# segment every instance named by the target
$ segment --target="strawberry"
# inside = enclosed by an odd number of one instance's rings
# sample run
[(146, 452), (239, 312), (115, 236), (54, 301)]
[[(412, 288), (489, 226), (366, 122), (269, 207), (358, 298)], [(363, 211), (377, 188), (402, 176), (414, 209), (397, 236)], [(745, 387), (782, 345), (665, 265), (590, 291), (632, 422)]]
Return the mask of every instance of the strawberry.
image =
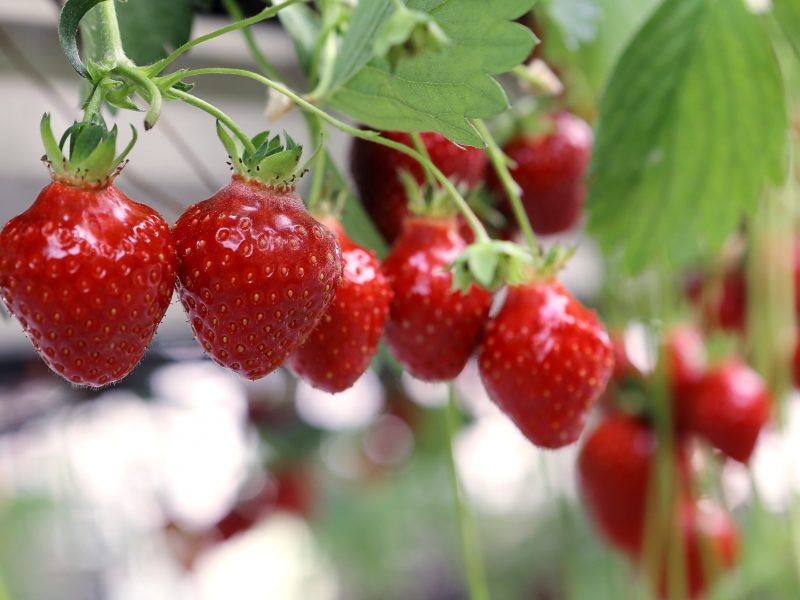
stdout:
[(251, 380), (259, 379), (280, 366), (314, 330), (332, 301), (342, 273), (341, 253), (335, 236), (308, 213), (293, 185), (294, 177), (284, 166), (294, 169), (302, 149), (287, 136), (285, 149), (273, 138), (261, 134), (252, 140), (258, 151), (252, 154), (238, 147), (218, 128), (236, 171), (230, 183), (208, 199), (190, 207), (177, 221), (173, 233), (178, 252), (178, 291), (196, 337), (206, 351), (216, 362)]
[(710, 369), (695, 386), (687, 402), (686, 419), (691, 430), (701, 435), (726, 455), (740, 462), (748, 462), (761, 430), (769, 418), (771, 398), (763, 378), (739, 359), (733, 358), (723, 362)]
[(580, 488), (589, 514), (601, 534), (613, 545), (633, 556), (638, 556), (642, 547), (646, 518), (648, 493), (657, 446), (657, 437), (649, 427), (637, 419), (620, 413), (607, 415), (587, 437), (578, 457), (577, 465)]
[[(559, 112), (546, 116), (547, 131), (543, 133), (523, 133), (512, 138), (504, 146), (504, 153), (514, 162), (510, 173), (521, 189), (521, 199), (534, 231), (544, 235), (562, 232), (574, 226), (580, 218), (585, 195), (584, 175), (590, 158), (592, 142), (592, 131), (588, 124), (578, 117), (568, 112)], [(496, 172), (490, 171), (487, 184), (500, 198), (505, 196)]]
[(576, 441), (583, 429), (589, 411), (605, 389), (613, 369), (613, 349), (606, 330), (595, 314), (576, 301), (558, 281), (551, 279), (511, 287), (500, 311), (490, 322), (479, 352), (480, 373), (489, 396), (506, 413), (528, 439), (538, 446), (557, 449)]
[[(0, 235), (0, 292), (8, 311), (16, 317), (44, 362), (56, 373), (77, 386), (100, 387), (116, 382), (130, 373), (141, 359), (172, 298), (176, 267), (175, 248), (166, 222), (157, 212), (126, 197), (112, 182), (130, 147), (113, 159), (116, 128), (109, 133), (102, 122), (75, 124), (67, 133), (72, 150), (69, 160), (65, 159), (50, 132), (48, 116), (44, 117), (42, 131), (54, 181), (45, 187), (29, 209), (6, 224)], [(111, 153), (94, 153), (105, 144)]]
[(388, 317), (392, 291), (381, 270), (380, 264), (373, 253), (354, 243), (335, 220), (331, 219), (324, 222), (336, 235), (341, 248), (344, 267), (342, 281), (336, 292), (335, 298), (317, 327), (301, 346), (289, 359), (288, 364), (298, 375), (315, 387), (331, 393), (340, 392), (352, 386), (368, 367), (383, 333), (384, 325)]
[[(685, 500), (681, 503), (678, 516), (683, 545), (685, 584), (685, 590), (689, 598), (696, 598), (703, 595), (718, 579), (723, 572), (729, 570), (737, 560), (739, 551), (739, 539), (738, 528), (728, 513), (720, 507), (707, 501), (700, 504), (694, 501)], [(669, 597), (669, 574), (668, 557), (664, 556), (660, 574), (659, 591), (661, 597)]]
[(800, 331), (798, 331), (795, 349), (793, 357), (792, 366), (792, 372), (794, 384), (796, 388), (800, 388)]
[[(408, 171), (420, 185), (424, 180), (424, 173), (419, 163), (410, 156), (388, 147), (356, 137), (351, 148), (350, 167), (362, 204), (387, 242), (392, 243), (401, 233), (403, 219), (409, 214), (406, 192), (399, 178), (400, 171)], [(455, 182), (471, 188), (483, 180), (487, 162), (485, 154), (481, 149), (470, 147), (459, 147), (440, 134), (432, 132), (421, 133), (421, 138), (432, 161), (446, 176)], [(384, 138), (413, 147), (410, 135), (402, 132), (382, 132)]]
[(406, 219), (402, 234), (382, 266), (394, 293), (390, 316), (385, 335), (386, 343), (397, 360), (415, 377), (428, 381), (447, 381), (456, 377), (462, 370), (478, 344), (490, 309), (492, 294), (472, 284), (465, 293), (453, 290), (453, 274), (445, 268), (465, 250), (466, 243), (458, 232), (456, 219), (447, 217), (424, 217), (414, 216)]
[(667, 334), (664, 347), (666, 365), (669, 381), (669, 387), (675, 414), (676, 425), (681, 429), (686, 428), (694, 388), (703, 377), (706, 365), (706, 354), (703, 339), (698, 329), (688, 325), (679, 325), (672, 328)]

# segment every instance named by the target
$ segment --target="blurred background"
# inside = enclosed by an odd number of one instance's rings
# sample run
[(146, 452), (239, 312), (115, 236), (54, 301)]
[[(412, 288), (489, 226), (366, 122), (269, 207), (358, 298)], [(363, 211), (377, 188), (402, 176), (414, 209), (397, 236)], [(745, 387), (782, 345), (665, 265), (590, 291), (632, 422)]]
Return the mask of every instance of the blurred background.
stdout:
[[(366, 374), (350, 391), (334, 396), (316, 391), (279, 370), (258, 383), (246, 383), (203, 358), (176, 299), (143, 363), (125, 382), (98, 393), (75, 389), (49, 374), (14, 321), (0, 318), (0, 599), (159, 600), (398, 598), (453, 600), (466, 597), (445, 434), (446, 386), (423, 384), (384, 365)], [(577, 447), (550, 453), (533, 448), (485, 397), (474, 364), (456, 382), (464, 421), (454, 441), (456, 471), (475, 514), (490, 587), (495, 598), (563, 599), (641, 599), (642, 590), (631, 583), (633, 568), (599, 542), (576, 499), (574, 466)], [(80, 83), (60, 51), (56, 30), (58, 3), (51, 0), (0, 0), (0, 182), (0, 224), (26, 208), (48, 180), (37, 127), (42, 113), (52, 111), (57, 131), (71, 123), (79, 107)], [(721, 493), (749, 538), (740, 569), (717, 586), (716, 597), (791, 598), (776, 590), (798, 567), (790, 531), (798, 524), (792, 499), (800, 484), (800, 420), (792, 402), (784, 432), (763, 434), (749, 472), (739, 464), (720, 465)], [(228, 170), (210, 118), (198, 120), (191, 107), (167, 105), (156, 134), (142, 135), (119, 186), (132, 197), (156, 207), (171, 223), (187, 205), (208, 196), (229, 179)], [(222, 107), (249, 131), (264, 129), (265, 91), (246, 81), (211, 78), (198, 84), (197, 94)], [(255, 67), (239, 35), (231, 33), (193, 51), (183, 64)], [(588, 239), (564, 278), (581, 299), (591, 302), (602, 288), (600, 261)], [(257, 39), (277, 68), (290, 78), (298, 71), (288, 39), (274, 22), (254, 27)], [(195, 35), (215, 29), (225, 21), (222, 11), (211, 11), (195, 20)], [(647, 362), (640, 331), (628, 328), (626, 339), (633, 361)], [(305, 130), (296, 111), (278, 124), (304, 143)], [(349, 142), (334, 132), (330, 147), (345, 171)]]

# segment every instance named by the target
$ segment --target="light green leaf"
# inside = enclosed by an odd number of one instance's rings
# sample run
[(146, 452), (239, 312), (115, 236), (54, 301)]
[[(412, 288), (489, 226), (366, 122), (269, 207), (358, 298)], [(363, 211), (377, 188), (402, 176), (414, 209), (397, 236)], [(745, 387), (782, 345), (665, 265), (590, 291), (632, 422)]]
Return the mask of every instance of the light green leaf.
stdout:
[(793, 45), (796, 53), (800, 58), (800, 0), (773, 0), (773, 6), (776, 18), (783, 28), (787, 37)]
[(394, 72), (386, 58), (376, 58), (365, 65), (328, 99), (328, 104), (372, 128), (390, 130), (419, 131), (438, 131), (458, 143), (481, 147), (484, 143), (468, 122), (467, 118), (484, 118), (499, 114), (507, 108), (508, 102), (502, 87), (491, 76), (508, 71), (526, 58), (534, 44), (534, 37), (528, 29), (511, 21), (530, 9), (535, 0), (493, 0), (490, 4), (484, 0), (408, 0), (407, 8), (430, 14), (451, 42), (440, 51), (423, 53), (400, 62)]
[[(319, 15), (303, 4), (294, 4), (283, 9), (277, 14), (281, 24), (291, 38), (303, 69), (307, 72), (311, 64), (313, 51), (320, 30)], [(279, 0), (272, 0), (273, 7)]]
[(330, 88), (335, 89), (350, 78), (367, 64), (374, 57), (374, 45), (376, 37), (393, 12), (391, 0), (374, 0), (369, 2), (359, 2), (352, 14), (347, 32), (342, 42), (333, 67), (333, 73)]
[(717, 249), (746, 216), (755, 210), (763, 185), (781, 181), (785, 168), (786, 111), (780, 71), (768, 37), (758, 17), (749, 12), (740, 0), (667, 0), (641, 29), (619, 61), (602, 100), (591, 173), (589, 207), (590, 227), (607, 250), (621, 250), (623, 268), (634, 273), (657, 260), (675, 266), (696, 258), (699, 253)]

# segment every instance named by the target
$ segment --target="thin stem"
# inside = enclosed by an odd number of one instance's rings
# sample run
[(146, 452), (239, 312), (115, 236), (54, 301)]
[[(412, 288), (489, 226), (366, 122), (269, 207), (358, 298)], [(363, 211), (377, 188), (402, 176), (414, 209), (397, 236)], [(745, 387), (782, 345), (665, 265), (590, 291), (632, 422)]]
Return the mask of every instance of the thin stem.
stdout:
[(222, 74), (241, 76), (255, 80), (287, 97), (305, 110), (315, 114), (338, 129), (350, 135), (380, 144), (394, 149), (410, 156), (419, 162), (424, 167), (428, 168), (440, 185), (448, 192), (473, 231), (478, 242), (487, 242), (491, 239), (483, 225), (451, 181), (429, 160), (414, 149), (406, 145), (387, 139), (372, 132), (361, 130), (335, 118), (313, 104), (284, 85), (252, 72), (246, 70), (233, 68), (204, 68), (189, 70), (183, 73), (183, 78), (203, 75)]
[[(420, 134), (416, 132), (410, 133), (410, 138), (417, 151), (430, 161), (430, 156)], [(428, 185), (432, 188), (436, 185), (433, 176), (427, 168), (424, 168), (423, 171)]]
[(249, 137), (245, 133), (234, 121), (221, 110), (209, 103), (189, 93), (174, 89), (169, 93), (184, 102), (202, 110), (213, 116), (222, 123), (236, 136), (251, 155), (255, 155), (256, 149)]
[(121, 64), (115, 67), (114, 72), (131, 80), (147, 93), (148, 99), (149, 107), (144, 120), (146, 130), (151, 129), (155, 124), (160, 114), (163, 102), (161, 91), (151, 78), (137, 67)]
[[(327, 168), (327, 153), (323, 147), (315, 159), (314, 170), (307, 204), (310, 211), (314, 211), (318, 206), (322, 192), (323, 185)], [(325, 126), (319, 117), (311, 114), (308, 120), (309, 132), (312, 143), (322, 142), (324, 134)]]
[(512, 177), (507, 166), (506, 157), (496, 142), (483, 121), (479, 119), (473, 119), (473, 123), (487, 145), (487, 150), (491, 162), (502, 184), (522, 233), (531, 252), (535, 256), (540, 254), (535, 235), (521, 200), (519, 187)]
[(193, 47), (200, 44), (235, 30), (244, 28), (272, 17), (279, 13), (283, 9), (299, 2), (304, 2), (308, 0), (286, 0), (285, 2), (265, 9), (253, 16), (228, 25), (205, 35), (195, 38), (187, 42), (175, 50), (170, 55), (151, 66), (148, 70), (154, 75), (159, 74), (170, 64)]
[[(269, 77), (276, 80), (281, 80), (282, 78), (280, 74), (272, 65), (260, 49), (250, 28), (243, 28), (241, 32), (250, 53), (260, 69)], [(243, 21), (244, 15), (239, 6), (237, 0), (222, 0), (223, 5), (232, 19), (236, 21)]]
[(84, 107), (84, 115), (82, 121), (86, 123), (90, 122), (99, 110), (104, 98), (104, 89), (101, 80), (93, 89)]
[(100, 37), (99, 50), (102, 54), (97, 58), (111, 68), (121, 64), (132, 64), (125, 54), (122, 43), (116, 12), (114, 0), (108, 0), (99, 4), (96, 12), (97, 28), (100, 33)]
[(456, 402), (456, 391), (454, 385), (451, 381), (448, 385), (448, 405), (445, 410), (446, 430), (445, 440), (449, 471), (453, 493), (454, 506), (458, 522), (461, 544), (461, 549), (468, 582), (470, 600), (488, 600), (489, 595), (480, 548), (477, 529), (459, 480), (453, 450), (453, 439), (457, 429), (458, 421), (458, 408)]

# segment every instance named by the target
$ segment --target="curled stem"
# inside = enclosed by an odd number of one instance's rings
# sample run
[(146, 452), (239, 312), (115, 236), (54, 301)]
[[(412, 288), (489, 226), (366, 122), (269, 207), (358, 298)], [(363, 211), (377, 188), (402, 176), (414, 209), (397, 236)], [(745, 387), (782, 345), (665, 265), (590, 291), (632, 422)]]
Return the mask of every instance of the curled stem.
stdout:
[(184, 102), (212, 115), (229, 129), (241, 142), (251, 155), (255, 154), (256, 150), (251, 140), (239, 126), (227, 115), (223, 111), (209, 103), (189, 93), (174, 89), (171, 89), (170, 94)]
[(243, 69), (229, 68), (202, 68), (184, 71), (183, 78), (205, 75), (234, 75), (252, 79), (286, 96), (304, 110), (315, 114), (338, 129), (352, 136), (368, 140), (394, 149), (412, 157), (429, 170), (439, 184), (448, 192), (473, 231), (477, 242), (487, 242), (491, 239), (483, 225), (454, 185), (431, 161), (414, 149), (404, 144), (387, 139), (374, 132), (362, 130), (349, 125), (325, 112), (286, 86), (261, 75)]
[(148, 130), (154, 126), (160, 114), (163, 102), (161, 90), (147, 74), (137, 67), (121, 64), (114, 67), (114, 72), (130, 80), (145, 92), (149, 106), (148, 110), (145, 116), (145, 129)]
[(474, 119), (473, 123), (481, 136), (487, 144), (487, 150), (490, 160), (508, 198), (515, 216), (528, 246), (533, 256), (537, 256), (539, 251), (535, 235), (521, 200), (519, 187), (513, 179), (508, 169), (506, 157), (500, 148), (483, 121), (479, 119)]

